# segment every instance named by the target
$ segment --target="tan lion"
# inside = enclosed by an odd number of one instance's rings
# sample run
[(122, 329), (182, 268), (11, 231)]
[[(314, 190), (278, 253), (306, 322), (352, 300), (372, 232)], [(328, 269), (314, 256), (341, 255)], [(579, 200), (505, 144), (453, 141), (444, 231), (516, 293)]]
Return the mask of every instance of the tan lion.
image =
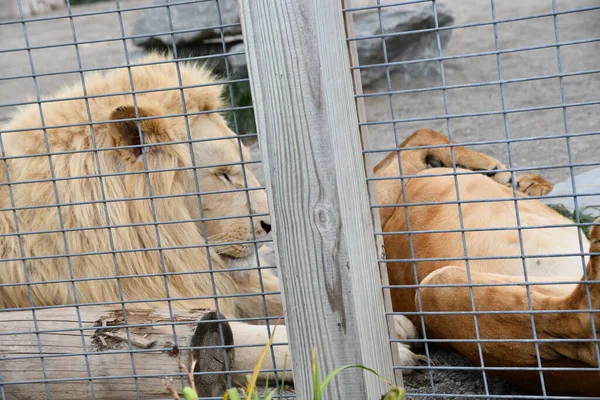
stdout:
[[(382, 229), (388, 233), (384, 238), (390, 285), (420, 285), (418, 294), (416, 288), (392, 289), (393, 311), (409, 313), (413, 322), (418, 322), (419, 302), (427, 313), (424, 318), (428, 338), (463, 340), (448, 344), (480, 365), (480, 356), (474, 322), (471, 292), (467, 284), (472, 283), (476, 311), (516, 311), (521, 313), (484, 313), (477, 316), (480, 339), (497, 340), (484, 342), (481, 347), (485, 367), (509, 367), (508, 371), (490, 371), (529, 389), (540, 390), (537, 356), (545, 369), (544, 380), (549, 394), (600, 396), (600, 375), (594, 334), (600, 335), (600, 317), (595, 313), (593, 326), (589, 313), (580, 310), (599, 310), (600, 300), (597, 283), (587, 284), (579, 283), (583, 276), (590, 280), (599, 280), (600, 257), (581, 257), (581, 253), (600, 251), (600, 227), (594, 226), (591, 233), (591, 244), (572, 222), (536, 199), (527, 199), (526, 195), (541, 196), (553, 187), (541, 177), (528, 174), (519, 176), (516, 185), (519, 202), (516, 210), (510, 173), (493, 171), (507, 169), (500, 162), (484, 154), (461, 147), (453, 147), (458, 172), (467, 173), (457, 176), (461, 204), (459, 212), (456, 187), (448, 139), (435, 131), (422, 129), (407, 138), (400, 147), (432, 146), (432, 148), (400, 151), (402, 175), (415, 176), (405, 181), (404, 191), (397, 177), (400, 173), (397, 153), (392, 153), (375, 168), (375, 175), (393, 179), (378, 181), (378, 203), (400, 207), (381, 208)], [(534, 337), (529, 310), (527, 289), (530, 293), (532, 310), (546, 312), (534, 315), (535, 337), (540, 340), (538, 355), (532, 341)], [(502, 286), (502, 283), (524, 283), (525, 279), (534, 285)], [(492, 179), (480, 174), (468, 174), (469, 170), (486, 172)], [(465, 228), (466, 254), (464, 249), (461, 228)], [(560, 371), (551, 368), (571, 368), (576, 370)], [(463, 312), (444, 316), (443, 312)], [(470, 259), (468, 264), (463, 260), (466, 255)], [(550, 284), (563, 281), (570, 284)], [(456, 261), (438, 260), (446, 258)]]
[[(544, 312), (534, 316), (536, 338), (540, 340), (539, 355), (544, 368), (545, 388), (552, 394), (600, 396), (600, 378), (589, 312), (579, 310), (600, 309), (600, 294), (596, 283), (589, 285), (590, 301), (589, 305), (585, 285), (579, 282), (585, 272), (589, 280), (599, 280), (600, 257), (581, 257), (581, 252), (600, 252), (600, 228), (593, 226), (591, 244), (572, 222), (537, 200), (526, 197), (546, 195), (553, 186), (540, 176), (529, 174), (519, 176), (516, 183), (518, 202), (518, 221), (513, 193), (511, 175), (502, 163), (484, 154), (458, 146), (454, 150), (454, 159), (457, 166), (461, 209), (471, 281), (476, 285), (473, 289), (476, 310), (505, 312), (478, 315), (479, 338), (486, 340), (481, 346), (485, 367), (509, 367), (508, 371), (490, 371), (534, 391), (540, 388), (538, 365), (532, 330), (525, 285), (503, 287), (501, 283), (524, 283), (526, 270), (533, 310)], [(421, 303), (426, 314), (424, 318), (428, 338), (447, 339), (449, 345), (479, 364), (480, 358), (472, 313), (472, 303), (462, 237), (455, 182), (448, 139), (439, 133), (428, 129), (422, 129), (409, 136), (400, 147), (413, 149), (391, 154), (376, 166), (375, 175), (380, 178), (377, 185), (378, 204), (386, 206), (380, 209), (390, 284), (405, 287), (391, 289), (394, 312), (408, 313), (410, 320), (401, 316), (396, 319), (396, 331), (402, 339), (416, 339)], [(404, 347), (399, 347), (403, 366), (412, 367), (419, 359)], [(404, 182), (404, 194), (398, 175), (411, 176)], [(600, 319), (596, 313), (595, 328), (600, 331)], [(526, 258), (521, 258), (521, 241)], [(418, 297), (416, 290), (416, 281), (420, 284)], [(415, 251), (411, 255), (410, 239)], [(560, 372), (555, 368), (573, 369)], [(518, 225), (523, 226), (519, 238)], [(551, 284), (562, 281), (570, 284)], [(450, 315), (443, 312), (460, 312)]]

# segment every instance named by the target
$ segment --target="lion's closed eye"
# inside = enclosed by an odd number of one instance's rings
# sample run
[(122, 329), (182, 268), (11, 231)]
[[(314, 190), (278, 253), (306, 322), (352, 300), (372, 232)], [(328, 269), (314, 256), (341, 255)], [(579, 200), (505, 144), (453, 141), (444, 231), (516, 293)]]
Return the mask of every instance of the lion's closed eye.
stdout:
[(220, 178), (224, 180), (233, 185), (233, 182), (231, 178), (232, 174), (232, 172), (231, 168), (225, 168), (217, 170), (216, 175)]
[(221, 176), (228, 182), (231, 184), (233, 184), (228, 172), (224, 171), (226, 172), (221, 172), (220, 175)]
[(233, 167), (229, 167), (217, 170), (217, 176), (226, 181), (230, 184), (236, 184), (233, 182), (238, 182), (238, 179), (235, 179), (241, 175), (241, 171), (239, 168)]

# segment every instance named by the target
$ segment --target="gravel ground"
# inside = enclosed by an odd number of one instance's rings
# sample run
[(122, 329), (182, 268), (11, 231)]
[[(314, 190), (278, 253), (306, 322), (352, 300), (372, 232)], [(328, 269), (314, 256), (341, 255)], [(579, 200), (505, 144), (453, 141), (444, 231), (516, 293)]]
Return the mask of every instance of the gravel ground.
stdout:
[[(502, 114), (501, 89), (499, 85), (484, 86), (421, 92), (367, 98), (366, 103), (369, 121), (439, 117), (445, 114), (444, 93), (446, 97), (447, 112), (451, 115), (494, 112), (498, 114), (452, 118), (447, 125), (445, 119), (396, 123), (396, 133), (400, 141), (417, 128), (428, 127), (450, 134), (456, 142), (490, 141), (511, 138), (535, 138), (551, 136), (547, 139), (514, 143), (510, 147), (513, 167), (556, 167), (538, 171), (555, 183), (569, 177), (569, 168), (564, 167), (569, 161), (566, 139), (551, 137), (565, 133), (565, 125), (570, 133), (598, 132), (600, 125), (599, 104)], [(124, 41), (113, 41), (30, 50), (36, 74), (44, 74), (78, 69), (77, 49), (84, 68), (100, 68), (125, 63)], [(15, 108), (7, 105), (35, 99), (35, 87), (32, 78), (6, 79), (30, 74), (28, 51), (0, 52), (0, 123), (12, 113)], [(561, 105), (561, 81), (557, 78), (503, 84), (505, 110)], [(503, 79), (515, 79), (558, 74), (557, 48), (548, 48), (503, 54), (500, 58)], [(552, 16), (530, 20), (498, 24), (499, 49), (511, 49), (556, 43)], [(444, 61), (445, 85), (498, 81), (497, 58), (495, 54)], [(455, 30), (444, 56), (494, 51), (495, 47), (493, 25)], [(454, 399), (463, 394), (483, 394), (485, 390), (481, 373), (457, 370), (432, 373), (437, 394), (455, 394)], [(597, 38), (600, 33), (600, 10), (561, 15), (557, 17), (561, 42)], [(119, 13), (74, 18), (78, 41), (106, 40), (121, 37)], [(568, 73), (597, 69), (600, 64), (600, 42), (590, 42), (561, 47), (562, 71)], [(70, 20), (63, 19), (55, 21), (43, 21), (27, 24), (30, 46), (73, 42)], [(564, 77), (563, 83), (566, 104), (599, 101), (600, 73)], [(481, 0), (447, 1), (453, 10), (456, 24), (491, 21), (492, 14), (489, 2)], [(552, 12), (551, 0), (529, 0), (525, 1), (496, 2), (498, 20)], [(600, 147), (600, 136), (587, 135), (570, 138), (571, 159), (576, 163), (598, 162), (597, 152)], [(21, 25), (0, 25), (0, 51), (25, 47)], [(78, 73), (37, 77), (37, 82), (42, 98), (65, 83), (80, 80)], [(434, 365), (467, 366), (469, 362), (453, 352), (430, 346), (431, 360)], [(384, 149), (394, 146), (394, 128), (390, 123), (370, 127), (370, 134), (377, 136), (373, 148)], [(429, 372), (416, 372), (404, 378), (406, 386), (412, 393), (432, 393)], [(391, 90), (415, 89), (440, 86), (441, 81), (408, 80), (391, 72)], [(489, 393), (519, 396), (523, 392), (488, 375)], [(477, 148), (507, 162), (509, 158), (506, 144), (484, 145)], [(572, 0), (568, 2), (558, 2), (559, 9), (598, 6), (598, 0)], [(75, 13), (115, 8), (114, 1), (74, 8)], [(126, 34), (130, 34), (139, 12), (121, 13)], [(364, 89), (365, 94), (390, 90), (386, 79)], [(121, 8), (145, 4), (146, 0), (121, 0)], [(132, 57), (139, 55), (139, 50), (127, 41), (127, 46)], [(575, 174), (593, 167), (574, 167)]]
[[(408, 393), (428, 394), (437, 393), (436, 397), (430, 396), (406, 397), (417, 399), (439, 399), (441, 394), (453, 396), (441, 397), (457, 399), (462, 395), (478, 395), (486, 393), (483, 374), (479, 371), (468, 371), (460, 368), (474, 365), (468, 359), (453, 351), (430, 345), (429, 349), (431, 366), (452, 366), (458, 368), (454, 370), (435, 370), (431, 371), (423, 370), (415, 371), (409, 375), (404, 375), (404, 384)], [(487, 373), (485, 377), (490, 395), (509, 395), (513, 396), (526, 395), (527, 393)], [(468, 397), (472, 399), (478, 397)]]

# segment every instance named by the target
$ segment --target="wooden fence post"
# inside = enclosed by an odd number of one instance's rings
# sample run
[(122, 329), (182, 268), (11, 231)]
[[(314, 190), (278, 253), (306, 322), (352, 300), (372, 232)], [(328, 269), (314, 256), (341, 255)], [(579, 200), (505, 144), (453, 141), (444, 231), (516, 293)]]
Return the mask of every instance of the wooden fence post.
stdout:
[[(377, 136), (369, 134), (368, 126), (363, 125), (359, 127), (362, 144), (362, 149), (371, 149), (376, 146)], [(356, 69), (352, 71), (353, 88), (355, 95), (363, 95), (363, 90), (361, 79), (361, 69)], [(355, 37), (353, 13), (351, 12), (344, 13), (346, 32), (348, 38)], [(363, 97), (357, 97), (356, 102), (357, 114), (359, 122), (367, 122), (367, 115)], [(351, 66), (359, 66), (359, 62), (356, 41), (349, 41), (348, 44)], [(372, 157), (363, 157), (367, 179), (374, 176), (374, 169), (378, 162)], [(382, 228), (379, 213), (380, 208), (372, 208), (373, 227), (375, 231), (381, 232)], [(377, 235), (375, 238), (378, 259), (385, 259), (385, 253), (383, 240), (383, 236)], [(376, 182), (371, 180), (368, 184), (370, 202), (371, 206), (377, 204)], [(389, 285), (389, 282), (386, 264), (380, 262), (379, 267), (382, 285)], [(387, 310), (392, 310), (391, 291), (386, 289), (383, 293), (385, 306)], [(399, 365), (403, 362), (399, 359), (398, 349), (394, 343), (391, 348), (394, 365)], [(402, 369), (394, 369), (396, 385), (403, 386)], [(342, 0), (342, 5), (345, 10), (353, 6), (353, 0)], [(388, 327), (393, 333), (394, 325), (394, 319), (388, 318)]]
[[(239, 0), (256, 118), (274, 227), (284, 302), (287, 308), (286, 320), (293, 363), (295, 387), (300, 400), (312, 398), (312, 347), (316, 346), (322, 375), (341, 365), (359, 363), (374, 369), (391, 380), (393, 371), (373, 226), (363, 162), (343, 14), (340, 2), (316, 0)], [(359, 370), (345, 371), (331, 386), (326, 397), (332, 399), (375, 399), (385, 392), (385, 385), (375, 376)]]

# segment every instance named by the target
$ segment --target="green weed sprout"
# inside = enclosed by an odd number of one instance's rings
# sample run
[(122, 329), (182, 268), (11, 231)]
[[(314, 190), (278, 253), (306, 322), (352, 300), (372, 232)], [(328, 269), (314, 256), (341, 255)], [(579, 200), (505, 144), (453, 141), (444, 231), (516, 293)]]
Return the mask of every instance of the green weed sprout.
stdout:
[[(193, 373), (196, 363), (196, 359), (192, 360), (190, 371), (182, 362), (179, 356), (177, 358), (179, 365), (183, 370), (186, 374), (189, 382), (189, 386), (185, 386), (182, 392), (185, 400), (197, 400), (199, 399), (198, 395), (196, 391)], [(181, 400), (177, 392), (172, 383), (172, 378), (169, 378), (165, 384), (168, 392), (172, 395), (175, 400)]]
[[(405, 389), (393, 385), (385, 378), (372, 369), (359, 364), (351, 364), (340, 367), (331, 372), (321, 381), (318, 368), (316, 347), (313, 347), (313, 400), (322, 400), (324, 392), (331, 381), (340, 373), (347, 369), (354, 368), (362, 369), (371, 372), (388, 385), (391, 386), (388, 392), (380, 398), (382, 400), (403, 400), (405, 397)], [(276, 394), (276, 390), (268, 391), (268, 379), (266, 385), (265, 393), (261, 399), (256, 389), (256, 382), (266, 356), (273, 343), (275, 332), (281, 319), (280, 317), (274, 327), (273, 331), (268, 342), (265, 346), (257, 364), (254, 369), (253, 374), (245, 376), (246, 387), (241, 389), (235, 388), (230, 388), (224, 393), (223, 400), (272, 400)], [(193, 376), (180, 361), (180, 365), (187, 374), (191, 386), (186, 386), (183, 390), (184, 400), (198, 400), (198, 396), (195, 389)], [(284, 368), (280, 396), (284, 395), (285, 370), (287, 366), (287, 356), (285, 357)], [(180, 400), (176, 390), (172, 386), (166, 386), (175, 400)], [(195, 360), (193, 360), (191, 369), (193, 372), (195, 364)]]
[(183, 390), (184, 399), (187, 400), (197, 400), (199, 399), (197, 394), (194, 388), (190, 387), (191, 386), (186, 386)]
[(405, 396), (405, 389), (393, 385), (385, 378), (372, 369), (359, 364), (352, 364), (343, 366), (336, 369), (328, 374), (322, 383), (321, 383), (318, 370), (316, 347), (313, 347), (313, 400), (322, 400), (323, 393), (329, 384), (338, 374), (347, 369), (354, 368), (362, 369), (371, 372), (384, 382), (392, 387), (390, 389), (382, 398), (382, 400), (402, 400)]

